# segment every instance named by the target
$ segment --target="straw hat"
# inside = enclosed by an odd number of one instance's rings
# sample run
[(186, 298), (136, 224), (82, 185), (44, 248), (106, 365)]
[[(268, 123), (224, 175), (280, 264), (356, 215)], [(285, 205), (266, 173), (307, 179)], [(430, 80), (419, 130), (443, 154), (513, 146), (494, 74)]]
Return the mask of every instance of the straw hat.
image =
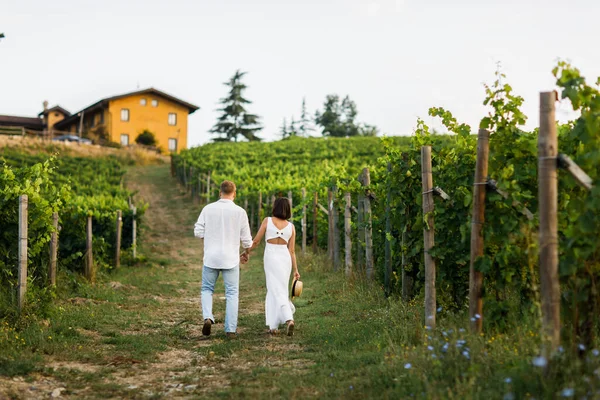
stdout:
[(302, 281), (295, 279), (292, 286), (292, 297), (300, 297), (301, 293), (302, 293), (303, 285)]

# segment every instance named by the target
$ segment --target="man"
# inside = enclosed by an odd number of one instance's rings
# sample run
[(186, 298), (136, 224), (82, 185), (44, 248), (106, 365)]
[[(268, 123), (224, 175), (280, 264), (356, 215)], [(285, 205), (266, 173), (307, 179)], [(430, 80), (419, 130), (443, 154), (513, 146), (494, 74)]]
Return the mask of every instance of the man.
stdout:
[[(226, 180), (220, 186), (219, 200), (204, 207), (194, 227), (194, 236), (204, 239), (204, 255), (202, 277), (201, 300), (204, 323), (202, 331), (203, 335), (209, 336), (214, 319), (212, 311), (212, 298), (216, 281), (220, 273), (222, 273), (225, 287), (226, 303), (226, 312), (224, 324), (225, 332), (228, 337), (235, 337), (237, 327), (239, 295), (239, 264), (247, 262), (248, 258), (248, 250), (252, 245), (252, 240), (247, 213), (244, 209), (234, 204), (233, 200), (236, 196), (236, 187), (234, 183)], [(240, 241), (246, 250), (240, 257)]]

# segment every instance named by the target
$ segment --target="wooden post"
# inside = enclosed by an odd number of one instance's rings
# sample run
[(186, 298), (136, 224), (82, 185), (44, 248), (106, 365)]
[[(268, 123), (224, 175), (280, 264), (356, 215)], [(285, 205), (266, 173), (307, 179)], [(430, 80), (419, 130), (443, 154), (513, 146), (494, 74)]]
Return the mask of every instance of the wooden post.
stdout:
[[(374, 267), (373, 251), (372, 232), (372, 222), (371, 201), (368, 191), (363, 200), (364, 207), (365, 227), (365, 260), (366, 276), (369, 280), (373, 279)], [(368, 168), (363, 168), (363, 184), (368, 187), (370, 184), (370, 173)]]
[(558, 205), (557, 184), (557, 164), (558, 146), (555, 113), (555, 105), (556, 97), (554, 92), (542, 92), (540, 96), (540, 124), (538, 140), (538, 180), (539, 212), (540, 223), (539, 227), (540, 277), (542, 312), (542, 337), (545, 355), (548, 356), (557, 349), (560, 343), (560, 290), (558, 276), (558, 246), (557, 209)]
[(341, 263), (340, 241), (339, 222), (339, 209), (337, 206), (336, 201), (338, 189), (337, 186), (333, 186), (332, 191), (332, 201), (333, 223), (333, 255), (334, 271), (338, 271), (340, 267)]
[(19, 220), (18, 231), (18, 307), (20, 313), (23, 310), (26, 298), (27, 286), (28, 264), (28, 195), (21, 195), (19, 198), (19, 205), (18, 216)]
[(470, 273), (469, 286), (469, 312), (471, 331), (475, 333), (481, 333), (482, 329), (483, 311), (483, 274), (475, 269), (475, 261), (484, 254), (483, 226), (485, 219), (485, 215), (486, 181), (488, 174), (489, 138), (489, 132), (484, 129), (480, 129), (478, 133), (476, 167), (475, 172), (473, 192), (473, 209), (471, 223)]
[(49, 276), (49, 283), (52, 287), (56, 285), (56, 266), (57, 262), (58, 240), (58, 213), (54, 211), (53, 216), (53, 231), (51, 235), (50, 248)]
[(434, 209), (431, 152), (431, 146), (423, 146), (421, 149), (422, 190), (423, 194), (423, 217), (425, 222), (423, 231), (424, 237), (425, 286), (425, 325), (433, 329), (435, 328), (436, 319), (435, 267), (435, 261), (429, 252), (434, 246), (434, 220), (433, 213)]
[[(365, 252), (365, 233), (364, 210), (364, 206), (365, 196), (363, 191), (361, 190), (358, 195), (357, 208), (357, 224), (358, 228), (357, 235), (357, 249), (355, 269), (358, 271), (364, 271), (365, 265), (364, 266)], [(357, 180), (364, 186), (364, 172), (361, 172)]]
[(345, 273), (346, 277), (350, 277), (352, 274), (352, 257), (351, 216), (351, 194), (347, 192), (345, 195), (345, 205), (344, 222), (345, 244)]
[(86, 253), (85, 274), (86, 278), (91, 282), (93, 282), (95, 278), (94, 269), (93, 259), (92, 238), (92, 217), (90, 214), (87, 218), (86, 235)]
[(293, 194), (291, 190), (289, 191), (288, 192), (288, 197), (290, 205), (291, 213), (291, 218), (293, 221)]
[(313, 210), (313, 228), (312, 249), (313, 253), (316, 253), (318, 248), (318, 192), (314, 191)]
[(120, 254), (121, 244), (122, 222), (122, 212), (121, 210), (117, 210), (116, 219), (116, 231), (115, 254), (115, 268), (119, 268), (120, 266)]
[(207, 198), (206, 203), (207, 205), (210, 201), (211, 189), (210, 191), (211, 177), (211, 171), (208, 171), (207, 178), (206, 188), (206, 192)]
[(302, 254), (305, 254), (306, 248), (306, 241), (307, 237), (306, 226), (306, 189), (302, 187), (302, 216), (301, 223), (302, 239), (301, 250)]
[[(386, 190), (386, 194), (385, 217), (386, 221), (385, 234), (385, 291), (387, 296), (389, 296), (391, 292), (392, 263), (391, 256), (391, 244), (390, 240), (391, 236), (391, 188), (388, 180)], [(391, 162), (387, 162), (387, 169), (388, 177), (390, 176), (392, 171), (392, 167)]]
[(328, 215), (328, 243), (327, 247), (328, 253), (328, 258), (333, 261), (333, 256), (334, 252), (333, 247), (333, 211), (332, 213), (333, 205), (333, 194), (331, 188), (328, 188), (328, 201), (327, 205)]
[(187, 193), (187, 185), (186, 168), (186, 163), (184, 159), (183, 161), (182, 173), (183, 179), (183, 184), (186, 191)]
[(261, 214), (262, 210), (262, 192), (259, 192), (258, 204), (257, 219), (257, 223), (256, 228), (257, 226), (257, 232), (260, 227), (262, 222)]
[(137, 207), (133, 206), (132, 209), (133, 214), (132, 217), (132, 254), (134, 261), (136, 260), (137, 256), (137, 221), (136, 217), (137, 213)]

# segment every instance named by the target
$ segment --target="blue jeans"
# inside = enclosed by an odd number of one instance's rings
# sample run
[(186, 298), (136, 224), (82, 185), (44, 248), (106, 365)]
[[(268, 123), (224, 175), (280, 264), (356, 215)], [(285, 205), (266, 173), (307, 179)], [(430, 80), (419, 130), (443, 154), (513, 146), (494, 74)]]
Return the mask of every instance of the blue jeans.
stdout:
[(226, 307), (225, 321), (224, 322), (225, 332), (236, 332), (237, 327), (239, 300), (239, 265), (231, 269), (214, 269), (203, 265), (202, 277), (201, 298), (203, 317), (204, 320), (209, 319), (214, 322), (214, 317), (212, 311), (213, 300), (212, 298), (216, 281), (220, 273), (222, 273), (225, 287)]

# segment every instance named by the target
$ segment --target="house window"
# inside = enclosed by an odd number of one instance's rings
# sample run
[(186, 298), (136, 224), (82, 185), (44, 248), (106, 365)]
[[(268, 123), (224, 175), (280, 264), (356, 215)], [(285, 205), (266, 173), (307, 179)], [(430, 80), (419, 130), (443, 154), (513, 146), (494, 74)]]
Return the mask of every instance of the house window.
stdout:
[(142, 106), (146, 106), (147, 102), (147, 99), (146, 98), (142, 98), (141, 100), (140, 98), (140, 105)]
[(169, 113), (168, 116), (168, 124), (173, 126), (177, 125), (177, 114), (175, 113)]
[(152, 107), (157, 107), (158, 105), (158, 100), (156, 99), (152, 99), (151, 103)]
[(177, 139), (171, 138), (169, 138), (168, 143), (168, 150), (171, 152), (176, 152), (177, 150)]
[(55, 112), (54, 115), (55, 117), (59, 117), (59, 113)]
[(121, 109), (121, 121), (129, 121), (130, 116), (129, 113), (129, 109)]
[(122, 146), (128, 146), (129, 144), (129, 135), (127, 134), (121, 134), (120, 137), (120, 142)]

